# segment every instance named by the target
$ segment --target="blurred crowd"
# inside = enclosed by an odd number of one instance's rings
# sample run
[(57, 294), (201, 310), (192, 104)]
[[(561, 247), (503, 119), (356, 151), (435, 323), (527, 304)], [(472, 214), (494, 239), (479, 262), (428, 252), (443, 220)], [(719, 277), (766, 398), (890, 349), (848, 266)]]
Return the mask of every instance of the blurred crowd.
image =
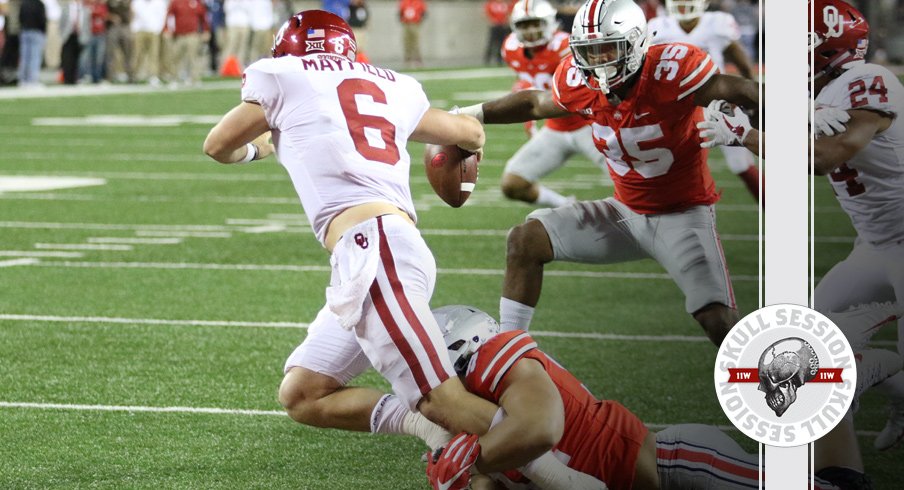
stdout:
[(293, 12), (289, 0), (0, 0), (2, 35), (0, 39), (0, 84), (17, 84), (21, 86), (39, 86), (49, 81), (40, 77), (41, 71), (53, 73), (54, 82), (67, 84), (138, 83), (181, 85), (198, 85), (203, 75), (218, 74), (237, 77), (248, 63), (268, 55), (275, 29)]
[[(243, 68), (255, 60), (267, 56), (276, 28), (296, 10), (290, 0), (0, 0), (0, 85), (38, 86), (48, 83), (78, 84), (131, 83), (168, 84), (173, 86), (198, 84), (203, 75), (239, 76)], [(420, 28), (428, 13), (429, 0), (384, 0), (397, 3), (398, 20), (402, 29), (401, 45), (406, 68), (423, 65)], [(484, 64), (501, 64), (500, 46), (510, 31), (508, 17), (514, 0), (484, 0), (483, 8), (489, 28), (488, 44), (484, 54)], [(756, 60), (759, 31), (757, 0), (712, 0), (710, 8), (732, 12), (741, 29), (741, 43)], [(363, 59), (367, 60), (367, 27), (371, 14), (364, 0), (322, 0), (322, 8), (343, 17), (354, 28)], [(563, 29), (568, 30), (582, 0), (554, 0)], [(650, 18), (665, 14), (660, 0), (637, 0)]]

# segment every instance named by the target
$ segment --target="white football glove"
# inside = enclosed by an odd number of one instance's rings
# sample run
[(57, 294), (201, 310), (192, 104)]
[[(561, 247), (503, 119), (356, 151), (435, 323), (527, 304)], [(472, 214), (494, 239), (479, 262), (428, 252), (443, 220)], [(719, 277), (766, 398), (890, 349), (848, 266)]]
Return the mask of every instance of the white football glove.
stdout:
[(831, 106), (817, 105), (814, 112), (811, 124), (814, 128), (816, 137), (825, 136), (832, 136), (842, 133), (846, 131), (846, 124), (850, 119), (850, 115), (844, 110), (836, 108)]
[(703, 148), (712, 148), (718, 146), (741, 146), (752, 128), (748, 117), (739, 107), (733, 106), (724, 100), (713, 100), (704, 110), (704, 121), (697, 124), (700, 137), (705, 140), (699, 145)]

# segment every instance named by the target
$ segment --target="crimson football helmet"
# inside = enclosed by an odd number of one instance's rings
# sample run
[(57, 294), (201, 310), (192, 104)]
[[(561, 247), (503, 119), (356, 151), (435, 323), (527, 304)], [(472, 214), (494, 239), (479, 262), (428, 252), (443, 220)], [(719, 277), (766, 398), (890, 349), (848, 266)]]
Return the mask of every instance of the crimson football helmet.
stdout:
[(811, 74), (816, 78), (831, 73), (844, 71), (859, 63), (863, 63), (868, 47), (869, 26), (863, 14), (849, 4), (841, 0), (810, 0), (813, 14), (810, 20), (809, 46), (812, 56)]
[(460, 305), (451, 305), (433, 309), (432, 312), (444, 336), (444, 340), (448, 349), (448, 354), (456, 372), (460, 375), (465, 374), (471, 357), (481, 345), (500, 332), (500, 327), (494, 319), (484, 312), (473, 307)]
[(350, 26), (340, 17), (327, 11), (317, 10), (306, 10), (297, 13), (284, 23), (276, 35), (271, 52), (274, 58), (290, 55), (299, 57), (317, 53), (329, 53), (342, 56), (352, 61), (356, 61), (357, 47), (354, 34)]
[(650, 41), (644, 11), (632, 0), (589, 0), (579, 9), (575, 17), (570, 38), (570, 47), (574, 57), (574, 61), (589, 88), (597, 89), (590, 81), (594, 78), (598, 83), (598, 89), (605, 93), (629, 80), (642, 66)]

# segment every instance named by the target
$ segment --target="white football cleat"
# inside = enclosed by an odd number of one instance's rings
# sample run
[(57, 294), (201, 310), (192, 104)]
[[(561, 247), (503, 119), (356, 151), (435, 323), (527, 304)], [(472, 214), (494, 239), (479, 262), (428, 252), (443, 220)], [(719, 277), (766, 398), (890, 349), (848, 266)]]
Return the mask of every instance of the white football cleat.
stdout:
[(901, 371), (904, 361), (901, 355), (893, 351), (882, 349), (863, 349), (855, 354), (857, 374), (857, 380), (855, 392), (855, 400), (858, 400), (866, 390), (882, 382)]
[(899, 443), (904, 437), (904, 401), (890, 402), (890, 416), (885, 426), (876, 438), (874, 442), (874, 447), (878, 450), (882, 451), (890, 449)]
[(875, 302), (853, 306), (842, 312), (830, 312), (824, 314), (842, 330), (855, 352), (860, 351), (882, 326), (904, 316), (904, 305), (896, 302), (889, 302), (881, 303)]

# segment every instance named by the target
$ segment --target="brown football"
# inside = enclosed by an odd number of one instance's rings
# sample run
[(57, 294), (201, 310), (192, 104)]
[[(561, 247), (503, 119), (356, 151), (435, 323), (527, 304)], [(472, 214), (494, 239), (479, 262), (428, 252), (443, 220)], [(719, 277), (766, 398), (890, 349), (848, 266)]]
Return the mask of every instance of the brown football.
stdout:
[(480, 155), (466, 151), (454, 145), (437, 145), (427, 144), (425, 148), (424, 159), (426, 175), (432, 187), (438, 196), (450, 206), (457, 208), (463, 205), (473, 191), (478, 179), (478, 166)]

